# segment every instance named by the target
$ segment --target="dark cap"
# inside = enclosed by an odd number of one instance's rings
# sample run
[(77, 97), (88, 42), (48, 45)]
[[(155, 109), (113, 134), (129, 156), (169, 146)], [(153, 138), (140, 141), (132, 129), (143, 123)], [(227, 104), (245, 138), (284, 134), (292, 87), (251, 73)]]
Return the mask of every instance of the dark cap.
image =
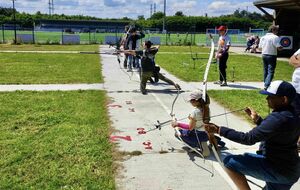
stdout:
[(271, 82), (270, 86), (265, 90), (261, 90), (260, 93), (261, 94), (275, 96), (284, 96), (288, 97), (290, 103), (293, 100), (296, 95), (296, 91), (292, 84), (291, 84), (288, 82), (280, 80), (275, 81)]
[(218, 27), (217, 30), (220, 31), (224, 31), (228, 28), (227, 27), (222, 25)]
[(144, 42), (146, 47), (150, 48), (152, 44), (153, 43), (149, 40), (148, 40)]

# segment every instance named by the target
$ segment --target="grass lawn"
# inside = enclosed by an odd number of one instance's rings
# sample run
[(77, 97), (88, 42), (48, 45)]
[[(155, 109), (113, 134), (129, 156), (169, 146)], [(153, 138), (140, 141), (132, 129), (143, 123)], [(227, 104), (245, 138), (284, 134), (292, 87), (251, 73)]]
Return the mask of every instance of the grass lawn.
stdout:
[(62, 92), (57, 91), (55, 92), (28, 92), (0, 93), (0, 172), (0, 189), (108, 189), (115, 189), (113, 160), (112, 155), (112, 144), (107, 140), (110, 132), (106, 106), (106, 99), (104, 91), (84, 91)]
[[(247, 107), (251, 107), (252, 108), (260, 115), (264, 118), (265, 117), (269, 114), (269, 110), (268, 105), (266, 99), (267, 96), (259, 94), (259, 90), (226, 90), (222, 91), (216, 90), (209, 90), (208, 93), (210, 97), (225, 107), (231, 110), (235, 110), (240, 109)], [(242, 111), (240, 112), (236, 112), (237, 115), (242, 115), (242, 116), (250, 121), (249, 117)], [(248, 100), (251, 99), (251, 101)]]
[(37, 45), (39, 44), (31, 45), (33, 44), (27, 45), (16, 45), (4, 44), (0, 44), (0, 50), (4, 50), (25, 51), (98, 51), (99, 49), (99, 45)]
[(101, 74), (100, 60), (99, 55), (95, 54), (44, 54), (22, 53), (0, 53), (0, 84), (53, 84), (76, 83), (96, 83), (103, 82), (103, 78)]
[[(190, 54), (179, 54), (182, 52), (188, 52), (188, 47), (178, 46), (174, 48), (172, 47), (165, 48), (161, 48), (156, 57), (156, 63), (176, 76), (181, 79), (185, 81), (202, 81), (205, 69), (208, 59), (209, 55), (204, 53), (207, 53), (209, 49), (207, 48), (198, 48), (205, 54), (197, 54), (201, 59), (195, 61), (196, 66), (194, 70), (194, 63), (192, 59)], [(263, 77), (263, 73), (262, 62), (261, 58), (249, 55), (238, 55), (231, 52), (227, 64), (227, 81), (262, 81)], [(291, 81), (291, 78), (294, 68), (289, 65), (288, 62), (282, 61), (277, 61), (277, 65), (274, 80), (284, 80)], [(219, 73), (217, 69), (217, 64), (212, 64), (210, 70), (208, 78), (209, 81), (215, 81), (219, 79)], [(173, 52), (177, 55), (164, 54), (163, 51), (168, 51), (166, 50)]]

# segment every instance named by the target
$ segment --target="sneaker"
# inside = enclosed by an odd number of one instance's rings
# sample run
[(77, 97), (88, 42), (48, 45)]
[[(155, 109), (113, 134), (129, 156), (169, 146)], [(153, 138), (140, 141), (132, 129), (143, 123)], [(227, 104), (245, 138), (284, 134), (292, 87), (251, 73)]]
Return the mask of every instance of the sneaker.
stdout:
[(222, 81), (215, 81), (214, 84), (220, 84), (218, 85), (222, 84)]
[(127, 72), (132, 72), (132, 69), (128, 69)]
[(224, 83), (220, 84), (221, 88), (223, 86), (228, 86), (227, 82), (222, 82)]
[(143, 95), (147, 95), (147, 91), (146, 90), (142, 90), (144, 91), (141, 91)]
[(174, 85), (177, 90), (181, 90), (181, 86), (180, 88), (179, 84), (176, 84)]

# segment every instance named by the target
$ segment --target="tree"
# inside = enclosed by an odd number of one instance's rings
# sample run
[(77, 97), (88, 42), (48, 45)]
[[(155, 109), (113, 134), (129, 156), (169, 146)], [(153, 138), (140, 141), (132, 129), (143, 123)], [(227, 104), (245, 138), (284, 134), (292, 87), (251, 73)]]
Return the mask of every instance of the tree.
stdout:
[(139, 15), (138, 18), (138, 20), (145, 20), (145, 19), (144, 15)]
[(177, 11), (175, 14), (175, 16), (185, 16), (182, 11)]
[(152, 15), (150, 18), (151, 19), (162, 19), (164, 17), (164, 13), (162, 12), (157, 12), (153, 14)]

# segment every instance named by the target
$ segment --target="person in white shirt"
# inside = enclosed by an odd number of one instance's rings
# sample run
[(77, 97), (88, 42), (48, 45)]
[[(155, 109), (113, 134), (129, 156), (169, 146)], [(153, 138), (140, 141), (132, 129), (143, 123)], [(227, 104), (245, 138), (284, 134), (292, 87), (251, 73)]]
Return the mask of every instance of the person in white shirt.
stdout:
[[(293, 102), (292, 101), (292, 106), (293, 106), (297, 114), (300, 116), (300, 49), (297, 49), (299, 50), (295, 52), (293, 56), (291, 56), (289, 62), (295, 69), (292, 76), (292, 84), (296, 90), (296, 96)], [(298, 152), (300, 149), (300, 136), (297, 144), (298, 148)]]
[(269, 87), (272, 80), (274, 76), (276, 66), (277, 56), (277, 51), (282, 49), (281, 45), (280, 44), (280, 39), (277, 35), (279, 30), (278, 26), (273, 25), (269, 27), (268, 33), (266, 33), (266, 35), (262, 37), (259, 44), (259, 48), (262, 49), (263, 70), (264, 86), (265, 90)]

